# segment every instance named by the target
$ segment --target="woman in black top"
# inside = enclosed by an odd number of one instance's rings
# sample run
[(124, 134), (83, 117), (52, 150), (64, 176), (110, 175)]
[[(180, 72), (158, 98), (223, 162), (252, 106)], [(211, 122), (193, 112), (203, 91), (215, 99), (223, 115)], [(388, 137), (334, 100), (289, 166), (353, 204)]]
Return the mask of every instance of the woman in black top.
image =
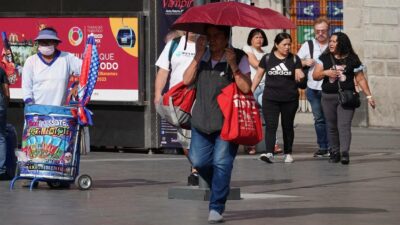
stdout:
[(350, 90), (355, 91), (354, 78), (367, 96), (368, 102), (375, 109), (375, 103), (373, 99), (366, 79), (363, 73), (363, 66), (359, 58), (353, 49), (350, 40), (346, 34), (341, 32), (336, 32), (331, 35), (328, 47), (318, 60), (313, 75), (314, 80), (323, 80), (322, 89), (322, 106), (328, 125), (328, 136), (331, 147), (331, 151), (330, 162), (336, 163), (340, 161), (343, 164), (349, 164), (349, 152), (351, 140), (351, 124), (355, 109), (342, 106), (338, 100), (338, 81), (343, 90)]
[(275, 37), (274, 46), (270, 54), (264, 55), (260, 62), (258, 69), (252, 84), (252, 92), (256, 89), (265, 73), (266, 75), (262, 103), (262, 109), (265, 121), (265, 137), (266, 153), (260, 155), (260, 159), (269, 163), (273, 163), (273, 153), (276, 137), (276, 133), (278, 126), (279, 116), (281, 113), (281, 120), (283, 135), (285, 157), (284, 162), (289, 163), (293, 162), (293, 157), (291, 156), (294, 137), (294, 127), (293, 127), (295, 115), (298, 107), (298, 100), (299, 96), (296, 82), (304, 78), (304, 74), (301, 69), (301, 62), (298, 56), (292, 54), (290, 51), (292, 40), (290, 35), (286, 33), (280, 33)]

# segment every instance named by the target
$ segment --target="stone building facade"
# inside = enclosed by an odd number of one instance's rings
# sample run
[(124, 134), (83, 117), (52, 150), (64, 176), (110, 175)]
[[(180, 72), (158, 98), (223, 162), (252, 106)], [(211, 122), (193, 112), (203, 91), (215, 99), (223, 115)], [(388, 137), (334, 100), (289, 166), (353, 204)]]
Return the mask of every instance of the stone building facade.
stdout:
[(374, 97), (377, 103), (377, 109), (368, 108), (368, 126), (374, 126), (391, 127), (400, 128), (400, 30), (400, 0), (344, 0), (344, 31), (350, 36), (356, 51), (367, 67), (367, 74), (369, 83)]

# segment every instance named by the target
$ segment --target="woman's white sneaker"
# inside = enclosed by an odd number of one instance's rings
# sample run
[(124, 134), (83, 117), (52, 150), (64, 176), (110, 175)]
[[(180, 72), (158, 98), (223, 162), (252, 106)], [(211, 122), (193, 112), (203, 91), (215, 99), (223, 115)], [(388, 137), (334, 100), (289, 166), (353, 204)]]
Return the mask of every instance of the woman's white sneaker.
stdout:
[(287, 163), (292, 163), (294, 160), (292, 156), (290, 155), (292, 154), (286, 154), (284, 157), (284, 162)]

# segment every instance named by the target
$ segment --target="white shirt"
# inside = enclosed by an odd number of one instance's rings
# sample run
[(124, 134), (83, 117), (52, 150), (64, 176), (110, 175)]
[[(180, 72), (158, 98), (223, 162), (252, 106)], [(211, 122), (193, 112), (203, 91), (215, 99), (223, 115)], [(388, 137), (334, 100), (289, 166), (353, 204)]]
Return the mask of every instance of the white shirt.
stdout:
[[(316, 90), (322, 90), (321, 86), (323, 81), (317, 81), (313, 80), (312, 74), (316, 64), (309, 69), (308, 76), (307, 74), (308, 78), (307, 84), (308, 88)], [(313, 59), (317, 61), (317, 60), (322, 53), (327, 48), (328, 44), (328, 43), (324, 45), (321, 47), (314, 37), (313, 40), (312, 38), (314, 48), (313, 49)], [(300, 59), (304, 60), (305, 59), (310, 59), (311, 55), (309, 51), (309, 46), (307, 40), (301, 47), (298, 52), (297, 55), (298, 55)]]
[[(243, 51), (247, 53), (251, 53), (254, 54), (257, 60), (260, 61), (261, 59), (266, 53), (265, 51), (261, 52), (257, 51), (256, 49), (251, 46), (247, 45), (246, 44), (243, 48)], [(254, 78), (257, 71), (257, 68), (254, 68), (250, 63), (251, 78), (252, 82)], [(263, 76), (262, 80), (261, 80), (259, 85), (264, 85), (265, 81), (265, 76)]]
[(66, 99), (67, 87), (71, 75), (78, 76), (81, 71), (82, 60), (70, 53), (66, 52), (60, 52), (60, 55), (50, 64), (48, 64), (37, 54), (28, 57), (23, 67), (22, 76), (22, 84), (23, 100), (31, 98), (34, 104), (51, 105), (60, 106), (64, 104)]
[[(171, 71), (170, 75), (169, 88), (173, 87), (175, 85), (183, 80), (183, 75), (185, 71), (192, 61), (195, 55), (195, 42), (187, 42), (186, 50), (184, 48), (186, 36), (181, 36), (179, 43), (171, 58)], [(159, 57), (156, 63), (156, 66), (169, 71), (170, 70), (169, 65), (170, 65), (169, 58), (169, 53), (172, 41), (172, 40), (167, 43)]]

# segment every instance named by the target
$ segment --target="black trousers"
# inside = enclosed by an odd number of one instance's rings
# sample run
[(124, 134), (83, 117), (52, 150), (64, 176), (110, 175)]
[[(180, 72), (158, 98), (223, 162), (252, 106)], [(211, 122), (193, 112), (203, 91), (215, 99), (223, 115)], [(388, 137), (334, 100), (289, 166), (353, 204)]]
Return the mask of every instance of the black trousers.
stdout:
[(272, 153), (275, 145), (276, 139), (276, 134), (279, 122), (279, 117), (281, 114), (281, 122), (283, 134), (284, 154), (291, 154), (294, 140), (294, 120), (299, 104), (298, 100), (287, 102), (281, 102), (269, 100), (264, 98), (263, 101), (262, 109), (265, 122), (265, 137), (266, 153)]

